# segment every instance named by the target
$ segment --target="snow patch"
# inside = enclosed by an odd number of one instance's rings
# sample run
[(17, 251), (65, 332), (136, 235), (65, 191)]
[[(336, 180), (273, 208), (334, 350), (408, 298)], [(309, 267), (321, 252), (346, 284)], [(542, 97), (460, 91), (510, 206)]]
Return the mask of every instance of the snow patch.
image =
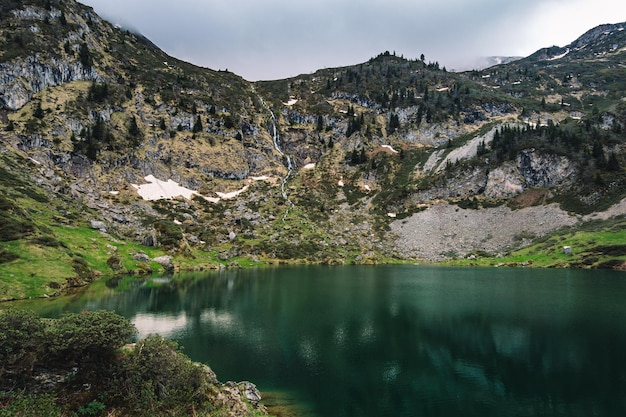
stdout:
[[(220, 198), (203, 196), (196, 191), (181, 186), (177, 183), (170, 179), (163, 181), (156, 178), (152, 175), (149, 175), (144, 178), (147, 183), (141, 185), (131, 184), (137, 191), (138, 194), (145, 200), (152, 201), (177, 198), (182, 196), (186, 199), (190, 199), (194, 196), (201, 197), (212, 203), (216, 203), (223, 199), (232, 199), (238, 196), (249, 188), (248, 184), (239, 190), (227, 193), (214, 192)], [(262, 176), (258, 177), (251, 177), (251, 180), (258, 181), (268, 180), (269, 176)], [(120, 192), (111, 190), (111, 194), (116, 195)]]
[(292, 106), (298, 102), (298, 100), (293, 98), (291, 98), (286, 102), (287, 103), (283, 102), (284, 105), (288, 106)]
[(310, 164), (306, 164), (303, 168), (305, 170), (311, 170), (315, 168), (316, 166), (316, 164), (314, 163), (308, 163)]
[(383, 148), (387, 148), (388, 149), (393, 153), (397, 153), (399, 152), (395, 150), (392, 146), (388, 145), (382, 145)]
[(560, 59), (566, 56), (570, 51), (569, 47), (563, 54), (557, 55), (553, 57), (548, 59), (548, 61), (551, 61)]
[(236, 197), (247, 190), (250, 187), (247, 185), (242, 188), (242, 189), (228, 193), (224, 193), (218, 192), (214, 193), (217, 194), (220, 198), (225, 199), (231, 199)]
[(175, 198), (181, 196), (187, 199), (191, 199), (193, 195), (199, 194), (195, 191), (181, 186), (177, 183), (170, 179), (166, 181), (162, 181), (156, 178), (152, 175), (149, 175), (143, 178), (149, 183), (140, 185), (134, 184), (130, 184), (135, 188), (136, 188), (139, 195), (145, 200), (153, 201), (158, 200)]

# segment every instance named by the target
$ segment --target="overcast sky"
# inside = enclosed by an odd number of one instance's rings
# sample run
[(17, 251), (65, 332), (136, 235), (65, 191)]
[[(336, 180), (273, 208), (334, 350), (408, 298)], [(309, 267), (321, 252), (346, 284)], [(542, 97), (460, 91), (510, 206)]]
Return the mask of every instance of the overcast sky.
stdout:
[(600, 24), (626, 22), (626, 1), (618, 0), (320, 0), (80, 0), (108, 20), (143, 34), (170, 55), (195, 64), (217, 70), (227, 69), (251, 81), (287, 78), (319, 69), (362, 63), (386, 50), (408, 58), (419, 58), (423, 53), (428, 61), (437, 61), (449, 70), (468, 67), (476, 56), (526, 56), (543, 47), (555, 45), (565, 46), (588, 30)]

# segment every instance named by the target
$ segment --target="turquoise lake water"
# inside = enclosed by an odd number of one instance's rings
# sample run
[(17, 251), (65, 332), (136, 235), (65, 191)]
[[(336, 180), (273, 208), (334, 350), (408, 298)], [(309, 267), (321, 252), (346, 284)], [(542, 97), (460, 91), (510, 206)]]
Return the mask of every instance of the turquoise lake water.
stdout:
[(152, 332), (177, 340), (192, 359), (211, 365), (220, 380), (250, 380), (262, 391), (280, 393), (306, 410), (307, 417), (377, 416), (626, 416), (626, 274), (606, 271), (460, 268), (409, 266), (349, 266), (343, 267), (288, 267), (189, 274), (175, 285), (167, 282), (156, 288), (143, 285), (124, 292), (111, 289), (96, 297), (84, 294), (34, 304), (47, 317), (84, 309), (110, 309), (131, 319), (143, 337)]

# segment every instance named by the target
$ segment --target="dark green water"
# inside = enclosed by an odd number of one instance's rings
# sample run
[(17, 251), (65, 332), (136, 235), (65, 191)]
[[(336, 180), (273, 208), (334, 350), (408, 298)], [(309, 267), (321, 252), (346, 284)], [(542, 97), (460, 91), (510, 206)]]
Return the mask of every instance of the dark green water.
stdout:
[(439, 267), (384, 266), (380, 267), (306, 267), (227, 272), (190, 276), (185, 284), (155, 288), (140, 287), (124, 293), (112, 291), (95, 298), (86, 295), (36, 304), (39, 310), (50, 316), (83, 309), (112, 309), (132, 320), (144, 336), (153, 331), (179, 341), (192, 359), (210, 364), (221, 380), (251, 380), (263, 391), (282, 391), (311, 407), (311, 414), (319, 417), (356, 416), (626, 416), (626, 274), (597, 271), (445, 268)]

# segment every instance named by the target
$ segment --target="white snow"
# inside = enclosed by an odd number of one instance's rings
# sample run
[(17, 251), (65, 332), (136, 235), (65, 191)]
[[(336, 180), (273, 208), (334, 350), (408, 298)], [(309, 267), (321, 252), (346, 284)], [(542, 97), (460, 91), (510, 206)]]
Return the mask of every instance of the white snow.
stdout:
[(345, 185), (343, 180), (339, 180), (338, 182), (338, 186), (340, 187), (344, 187), (344, 185)]
[(305, 170), (310, 170), (315, 168), (316, 166), (316, 164), (314, 163), (308, 163), (310, 164), (306, 164), (303, 168)]
[(282, 103), (287, 106), (292, 106), (298, 102), (298, 100), (293, 98), (290, 98), (286, 103)]
[(395, 213), (390, 213), (392, 212), (388, 213), (387, 212), (387, 216), (391, 218), (396, 218), (397, 216), (397, 214)]
[(152, 201), (164, 199), (172, 199), (181, 196), (187, 199), (191, 199), (193, 195), (198, 194), (197, 191), (186, 188), (181, 186), (169, 178), (168, 181), (162, 181), (156, 178), (152, 175), (148, 175), (144, 179), (149, 183), (140, 185), (132, 184), (131, 185), (136, 188), (138, 193), (143, 199)]
[[(152, 175), (149, 175), (144, 178), (147, 183), (141, 185), (131, 184), (137, 191), (140, 196), (145, 200), (154, 201), (158, 200), (175, 198), (181, 196), (187, 199), (191, 199), (195, 195), (203, 198), (212, 203), (216, 203), (223, 199), (233, 199), (249, 189), (249, 185), (245, 185), (242, 189), (235, 191), (226, 193), (220, 192), (214, 192), (219, 197), (209, 197), (199, 194), (196, 190), (192, 190), (181, 186), (177, 183), (170, 179), (163, 181), (156, 178)], [(250, 177), (247, 182), (270, 180), (269, 176), (259, 176), (257, 177)], [(110, 194), (117, 195), (119, 191), (110, 191)]]
[(250, 187), (247, 185), (242, 188), (242, 189), (228, 193), (216, 192), (216, 193), (220, 198), (225, 199), (231, 199), (236, 197), (247, 190)]
[(220, 198), (210, 197), (202, 196), (205, 200), (211, 203), (217, 203), (221, 200)]
[(556, 60), (560, 59), (564, 57), (570, 52), (569, 47), (563, 54), (557, 55), (553, 57), (548, 59), (550, 61)]
[(114, 195), (118, 195), (119, 193), (119, 191), (109, 191), (109, 194)]
[(398, 153), (399, 152), (395, 150), (392, 146), (388, 145), (382, 145), (383, 148), (387, 148), (388, 149), (392, 152), (394, 153)]
[(41, 162), (38, 161), (30, 157), (29, 156), (29, 160), (37, 165), (41, 165)]

